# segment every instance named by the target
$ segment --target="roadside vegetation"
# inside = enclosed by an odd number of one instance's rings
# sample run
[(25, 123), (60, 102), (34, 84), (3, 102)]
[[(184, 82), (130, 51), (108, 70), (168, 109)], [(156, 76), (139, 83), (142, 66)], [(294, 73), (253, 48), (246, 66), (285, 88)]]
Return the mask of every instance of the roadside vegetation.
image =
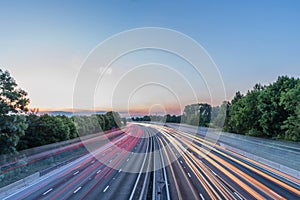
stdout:
[(63, 141), (86, 135), (100, 132), (112, 129), (120, 126), (121, 120), (119, 114), (111, 112), (107, 112), (106, 114), (100, 114), (88, 116), (74, 116), (70, 117), (64, 116), (53, 116), (46, 114), (40, 116), (31, 113), (25, 116), (25, 123), (27, 127), (24, 134), (20, 137), (16, 147), (17, 151), (26, 149), (44, 145)]
[[(296, 141), (300, 141), (300, 82), (299, 78), (292, 78), (285, 76), (281, 76), (272, 84), (265, 86), (257, 84), (245, 94), (237, 92), (234, 98), (229, 102), (225, 101), (221, 106), (213, 107), (206, 103), (202, 103), (187, 105), (184, 110), (183, 115), (179, 116), (172, 115), (158, 116), (148, 116), (131, 118), (134, 121), (156, 121), (176, 123), (182, 122), (193, 125), (209, 127), (223, 127), (224, 131), (246, 135)], [(0, 154), (14, 153), (18, 151), (47, 144), (63, 141), (75, 138), (79, 136), (91, 134), (116, 128), (127, 122), (125, 119), (121, 119), (118, 113), (112, 112), (88, 116), (74, 116), (70, 117), (64, 116), (39, 115), (34, 111), (29, 111), (28, 108), (30, 101), (27, 97), (27, 92), (19, 88), (15, 80), (10, 76), (9, 72), (0, 69)]]
[(48, 144), (67, 140), (86, 135), (108, 130), (119, 127), (124, 123), (124, 119), (121, 119), (118, 113), (114, 112), (108, 112), (105, 114), (97, 114), (89, 116), (74, 116), (70, 117), (64, 116), (53, 116), (46, 114), (39, 116), (37, 112), (28, 110), (28, 105), (30, 102), (25, 91), (19, 88), (15, 80), (10, 75), (8, 71), (4, 71), (0, 69), (0, 154), (5, 154), (14, 153), (18, 151)]
[(231, 132), (247, 135), (296, 141), (300, 141), (300, 79), (290, 78), (286, 76), (278, 77), (277, 81), (267, 86), (263, 86), (259, 84), (256, 84), (253, 89), (249, 91), (244, 95), (239, 92), (238, 91), (231, 102), (225, 102), (227, 109), (227, 115), (224, 130)]
[(174, 116), (167, 115), (163, 117), (157, 116), (148, 116), (131, 118), (134, 121), (154, 121), (178, 123), (184, 123), (197, 126), (223, 128), (224, 131), (245, 135), (268, 138), (279, 139), (294, 141), (300, 141), (300, 78), (292, 78), (285, 76), (280, 76), (275, 83), (264, 86), (260, 84), (257, 84), (245, 94), (236, 91), (235, 97), (230, 101), (224, 101), (221, 106), (213, 107), (206, 103), (199, 103), (186, 106), (182, 116)]

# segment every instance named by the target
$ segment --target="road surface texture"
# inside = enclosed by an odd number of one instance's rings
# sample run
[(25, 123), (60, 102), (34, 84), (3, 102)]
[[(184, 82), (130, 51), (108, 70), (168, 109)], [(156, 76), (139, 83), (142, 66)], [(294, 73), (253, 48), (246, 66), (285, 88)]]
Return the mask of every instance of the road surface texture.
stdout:
[(273, 140), (242, 135), (218, 131), (215, 129), (194, 126), (183, 124), (166, 123), (168, 124), (166, 125), (172, 128), (181, 130), (185, 132), (195, 133), (195, 130), (199, 134), (203, 136), (207, 135), (208, 131), (210, 134), (210, 136), (217, 137), (213, 135), (218, 133), (218, 143), (221, 143), (255, 155), (266, 159), (290, 168), (295, 170), (299, 170), (300, 162), (300, 146), (299, 142), (294, 142)]
[(178, 199), (292, 199), (300, 199), (299, 180), (269, 167), (229, 151), (223, 147), (211, 142), (200, 135), (196, 135), (166, 126), (151, 124), (137, 124), (131, 123), (125, 131), (106, 144), (102, 144), (91, 153), (78, 159), (45, 178), (40, 180), (34, 184), (6, 197), (5, 199), (116, 199), (157, 199), (161, 200)]

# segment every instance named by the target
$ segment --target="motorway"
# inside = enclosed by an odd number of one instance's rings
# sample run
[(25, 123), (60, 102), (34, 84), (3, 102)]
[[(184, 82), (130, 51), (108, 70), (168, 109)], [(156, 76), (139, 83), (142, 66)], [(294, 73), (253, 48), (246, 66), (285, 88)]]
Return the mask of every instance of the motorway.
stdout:
[(96, 148), (93, 146), (94, 151), (57, 170), (46, 178), (42, 178), (33, 184), (5, 198), (6, 199), (116, 199), (156, 199), (160, 200), (179, 199), (281, 199), (300, 199), (300, 180), (292, 177), (259, 163), (241, 156), (207, 140), (201, 136), (159, 125), (151, 124), (136, 124), (132, 123), (123, 129), (123, 133)]

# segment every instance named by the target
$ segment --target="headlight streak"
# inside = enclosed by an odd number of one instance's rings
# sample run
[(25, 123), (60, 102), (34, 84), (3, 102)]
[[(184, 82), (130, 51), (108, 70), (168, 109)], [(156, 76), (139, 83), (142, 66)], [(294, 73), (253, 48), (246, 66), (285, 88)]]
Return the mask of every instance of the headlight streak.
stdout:
[[(181, 172), (182, 173), (185, 180), (191, 190), (192, 194), (189, 195), (193, 196), (194, 199), (197, 199), (198, 196), (196, 191), (195, 191), (188, 178), (186, 174), (183, 170), (182, 167), (179, 168)], [(165, 154), (167, 155), (171, 155), (170, 156), (175, 158), (178, 156), (176, 156), (174, 151), (171, 148), (170, 150), (170, 146), (168, 146), (169, 153)], [(162, 141), (163, 139), (166, 144), (167, 142), (165, 139), (165, 138), (162, 137)], [(176, 176), (177, 175), (173, 176), (176, 177)], [(175, 147), (176, 149), (176, 146)]]
[[(214, 147), (215, 146), (213, 143), (213, 146), (207, 144), (209, 144), (209, 141), (205, 141), (202, 139), (198, 137), (194, 137), (194, 135), (192, 138), (198, 142), (202, 145), (224, 156), (245, 167), (255, 172), (272, 181), (275, 182), (288, 190), (292, 191), (293, 192), (298, 195), (300, 195), (300, 191), (281, 181), (251, 166), (250, 166), (243, 162), (235, 158), (231, 157), (231, 156), (220, 151)], [(190, 138), (192, 137), (191, 136), (185, 133), (181, 132), (180, 134), (184, 134), (188, 137)], [(269, 190), (273, 192), (270, 193), (277, 193), (273, 191), (271, 190)], [(196, 145), (194, 145), (198, 148), (200, 148)], [(207, 155), (207, 150), (205, 150), (206, 152)], [(202, 147), (201, 149), (203, 149)], [(224, 150), (226, 150), (225, 148)]]
[[(222, 199), (215, 190), (212, 186), (201, 174), (197, 169), (191, 162), (183, 152), (181, 155), (197, 177), (199, 182), (201, 183), (208, 193), (212, 199)], [(171, 137), (169, 135), (166, 131), (162, 130), (160, 130), (169, 141), (172, 142), (173, 146), (180, 152), (182, 151), (180, 147), (181, 145), (181, 143), (180, 143)], [(225, 197), (229, 195), (223, 193), (223, 194)], [(186, 153), (188, 153), (187, 150)], [(226, 198), (229, 199), (231, 198)]]
[[(178, 152), (182, 152), (182, 149), (187, 149), (182, 147), (182, 145), (186, 145), (194, 152), (201, 156), (212, 164), (225, 174), (232, 180), (242, 187), (249, 193), (254, 197), (260, 199), (265, 199), (265, 197), (260, 194), (244, 183), (240, 180), (233, 174), (226, 170), (222, 165), (231, 170), (251, 184), (260, 191), (274, 199), (286, 199), (280, 195), (273, 190), (258, 181), (249, 175), (230, 164), (225, 161), (217, 156), (212, 154), (207, 154), (210, 152), (202, 147), (205, 147), (218, 153), (251, 170), (285, 188), (299, 195), (299, 190), (273, 177), (253, 167), (246, 164), (241, 161), (226, 154), (209, 145), (209, 141), (205, 141), (198, 137), (194, 136), (190, 136), (189, 134), (179, 131), (168, 128), (155, 126), (176, 148), (178, 148)], [(189, 164), (189, 167), (197, 174), (195, 171), (195, 167), (188, 161), (187, 156), (182, 153), (181, 154)], [(200, 147), (195, 144), (190, 142), (190, 140), (194, 140), (204, 146)], [(185, 154), (189, 155), (190, 158), (192, 154), (191, 154), (186, 151)], [(225, 191), (219, 191), (222, 193)]]

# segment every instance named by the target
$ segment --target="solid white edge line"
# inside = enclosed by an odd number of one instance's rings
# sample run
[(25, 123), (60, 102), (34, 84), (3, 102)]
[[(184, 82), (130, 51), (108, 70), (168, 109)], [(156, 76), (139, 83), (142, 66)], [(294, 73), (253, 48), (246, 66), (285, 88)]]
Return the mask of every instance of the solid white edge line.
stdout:
[[(166, 170), (164, 163), (164, 160), (162, 152), (161, 145), (158, 143), (157, 143), (159, 147), (159, 150), (161, 158), (162, 164), (163, 174), (165, 179), (165, 183), (167, 196), (167, 200), (170, 200), (170, 194), (168, 184), (168, 182)], [(166, 143), (166, 141), (162, 136), (162, 138)]]
[[(140, 177), (142, 173), (142, 170), (144, 166), (146, 159), (146, 155), (144, 159), (145, 160), (143, 160), (141, 168), (139, 174), (137, 178), (133, 189), (131, 194), (129, 198), (129, 200), (132, 200), (133, 198), (133, 196), (137, 187), (137, 185), (139, 181)], [(149, 146), (149, 142), (148, 144), (147, 142), (146, 153), (148, 153)]]
[[(106, 144), (99, 149), (92, 152), (91, 153), (93, 154), (88, 154), (81, 157), (70, 163), (65, 165), (60, 168), (49, 173), (48, 175), (42, 176), (35, 182), (26, 186), (21, 188), (22, 189), (17, 189), (17, 191), (12, 193), (5, 197), (3, 197), (3, 200), (5, 200), (11, 198), (15, 195), (19, 194), (23, 191), (29, 188), (33, 187), (43, 181), (49, 180), (49, 178), (51, 178), (56, 175), (63, 173), (64, 170), (66, 170), (72, 166), (77, 165), (84, 160), (89, 158), (98, 152), (100, 153), (111, 147), (107, 147), (107, 146), (112, 144)], [(113, 142), (113, 144), (115, 144), (120, 141), (124, 139), (121, 138), (116, 141)], [(126, 137), (125, 135), (124, 137)]]

